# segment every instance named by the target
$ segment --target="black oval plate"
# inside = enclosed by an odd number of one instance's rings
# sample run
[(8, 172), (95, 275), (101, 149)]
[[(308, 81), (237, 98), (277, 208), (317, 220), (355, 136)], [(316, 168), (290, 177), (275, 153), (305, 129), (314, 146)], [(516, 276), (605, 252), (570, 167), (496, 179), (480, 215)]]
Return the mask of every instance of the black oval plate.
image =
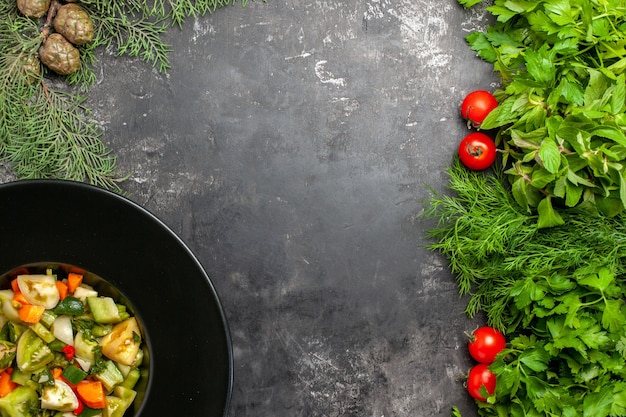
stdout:
[(65, 180), (25, 180), (0, 185), (0, 275), (25, 264), (47, 262), (75, 265), (100, 276), (120, 290), (134, 306), (149, 336), (151, 373), (149, 388), (137, 417), (176, 416), (215, 417), (227, 415), (232, 392), (233, 372), (232, 348), (228, 326), (217, 292), (199, 261), (179, 237), (155, 216), (128, 199), (94, 186)]

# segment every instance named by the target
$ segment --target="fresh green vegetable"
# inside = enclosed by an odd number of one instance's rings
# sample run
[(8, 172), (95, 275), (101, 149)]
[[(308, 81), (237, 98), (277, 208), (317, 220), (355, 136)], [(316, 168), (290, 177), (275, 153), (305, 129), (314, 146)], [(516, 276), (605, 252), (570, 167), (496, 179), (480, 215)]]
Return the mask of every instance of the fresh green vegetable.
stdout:
[(116, 386), (121, 384), (124, 380), (124, 377), (113, 361), (109, 360), (105, 360), (99, 368), (97, 372), (91, 374), (96, 378), (101, 381), (107, 392), (112, 391)]
[(37, 393), (34, 389), (22, 386), (23, 387), (18, 387), (6, 396), (1, 398), (0, 399), (0, 416), (5, 417), (36, 417), (40, 415), (39, 410), (39, 398)]
[(113, 395), (111, 395), (106, 397), (106, 408), (105, 415), (109, 417), (123, 417), (124, 413), (130, 406), (134, 400), (136, 396), (136, 392), (135, 391), (121, 386), (117, 386), (114, 390)]
[(49, 343), (53, 342), (55, 339), (55, 335), (40, 322), (31, 325), (30, 329), (34, 331), (44, 342)]
[[(493, 65), (502, 82), (501, 88), (494, 93), (500, 104), (483, 121), (481, 129), (498, 129), (497, 143), (501, 147), (508, 174), (515, 200), (526, 211), (539, 213), (538, 223), (541, 228), (563, 224), (564, 220), (554, 207), (559, 206), (573, 207), (585, 202), (593, 202), (602, 213), (611, 216), (623, 211), (626, 205), (626, 15), (623, 0), (496, 0), (487, 9), (497, 21), (484, 32), (474, 32), (467, 36), (467, 41), (480, 57)], [(472, 0), (458, 1), (467, 7), (480, 3)]]
[(99, 324), (106, 324), (117, 323), (121, 321), (118, 308), (114, 300), (110, 297), (98, 296), (100, 297), (87, 297), (87, 301), (90, 311), (93, 316), (95, 322)]
[(54, 359), (54, 354), (45, 342), (32, 330), (28, 329), (19, 339), (17, 346), (16, 362), (19, 369), (26, 372), (33, 372), (43, 367), (49, 363)]
[[(139, 369), (137, 368), (130, 368), (127, 373), (125, 377), (123, 382), (120, 385), (126, 388), (130, 389), (134, 389), (135, 386), (141, 377), (141, 373)], [(121, 368), (120, 364), (117, 368)]]
[(597, 211), (593, 204), (584, 204), (560, 213), (567, 221), (565, 225), (541, 230), (536, 223), (537, 215), (530, 215), (516, 204), (499, 169), (490, 174), (466, 170), (457, 160), (448, 170), (451, 195), (442, 194), (433, 196), (422, 217), (435, 220), (436, 224), (426, 233), (433, 241), (428, 248), (441, 252), (447, 258), (452, 272), (456, 275), (461, 295), (470, 295), (466, 311), (471, 318), (481, 311), (486, 312), (489, 325), (508, 333), (526, 324), (527, 309), (516, 306), (513, 299), (528, 298), (534, 301), (542, 299), (548, 287), (559, 286), (560, 276), (568, 276), (581, 269), (591, 273), (607, 267), (619, 277), (626, 273), (626, 217), (622, 214), (610, 218)]
[(622, 213), (610, 218), (598, 211), (595, 205), (588, 203), (561, 212), (565, 225), (542, 229), (537, 226), (537, 217), (520, 208), (513, 199), (501, 169), (495, 169), (493, 174), (469, 171), (457, 161), (449, 168), (451, 194), (434, 195), (423, 216), (436, 221), (428, 235), (435, 240), (429, 247), (444, 254), (457, 278), (460, 294), (469, 296), (466, 312), (471, 316), (485, 311), (489, 324), (506, 333), (509, 343), (489, 369), (498, 377), (495, 396), (486, 403), (477, 403), (480, 416), (620, 416), (626, 413), (626, 311), (624, 300), (626, 288), (626, 215)]
[(83, 380), (87, 377), (88, 373), (84, 371), (75, 365), (69, 365), (63, 370), (62, 374), (64, 379), (71, 383), (75, 385), (79, 382)]
[(72, 296), (68, 296), (60, 301), (53, 310), (55, 314), (60, 315), (78, 315), (83, 314), (85, 310), (83, 302), (79, 299)]
[[(515, 333), (508, 349), (503, 352), (490, 368), (497, 376), (496, 400), (493, 404), (480, 406), (481, 416), (499, 415), (506, 410), (506, 415), (587, 416), (601, 417), (625, 415), (626, 411), (626, 342), (626, 323), (623, 296), (626, 290), (626, 284), (620, 280), (607, 268), (603, 268), (592, 274), (583, 269), (569, 278), (561, 276), (538, 283), (521, 283), (531, 291), (538, 290), (545, 291), (543, 300), (531, 300), (523, 295), (516, 303), (532, 312), (526, 327)], [(558, 285), (545, 287), (545, 283), (554, 283)]]

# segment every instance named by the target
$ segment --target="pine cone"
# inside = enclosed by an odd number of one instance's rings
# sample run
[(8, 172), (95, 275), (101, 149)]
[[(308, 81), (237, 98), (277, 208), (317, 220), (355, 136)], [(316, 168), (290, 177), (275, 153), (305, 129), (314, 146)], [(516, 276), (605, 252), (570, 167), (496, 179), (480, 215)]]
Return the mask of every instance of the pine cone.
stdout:
[(36, 18), (42, 17), (48, 10), (50, 6), (51, 0), (17, 0), (17, 6), (20, 12), (27, 17)]
[(71, 74), (79, 70), (81, 65), (80, 58), (80, 54), (77, 48), (75, 47), (59, 33), (51, 33), (48, 37), (39, 50), (39, 55), (41, 62), (54, 72), (64, 75)]
[(41, 64), (39, 58), (35, 55), (29, 55), (22, 58), (22, 71), (28, 78), (31, 83), (32, 83), (40, 76), (41, 72)]
[(54, 29), (65, 37), (70, 42), (75, 45), (83, 45), (91, 41), (94, 36), (94, 28), (93, 21), (85, 10), (79, 5), (72, 3), (68, 3), (59, 8), (54, 21)]

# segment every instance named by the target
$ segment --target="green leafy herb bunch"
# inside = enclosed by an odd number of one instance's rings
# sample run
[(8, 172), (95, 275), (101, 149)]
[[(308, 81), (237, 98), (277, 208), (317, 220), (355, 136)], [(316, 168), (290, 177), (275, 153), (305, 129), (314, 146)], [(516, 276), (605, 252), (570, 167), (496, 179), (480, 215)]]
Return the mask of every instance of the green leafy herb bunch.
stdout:
[(585, 202), (563, 213), (565, 224), (548, 228), (538, 228), (536, 214), (530, 214), (516, 203), (504, 173), (496, 169), (494, 174), (467, 170), (458, 160), (449, 169), (449, 194), (435, 194), (423, 214), (437, 224), (428, 232), (433, 241), (428, 248), (444, 255), (457, 279), (460, 294), (468, 299), (466, 311), (469, 317), (485, 314), (488, 324), (503, 331), (508, 339), (507, 347), (489, 368), (497, 377), (496, 392), (485, 402), (476, 402), (480, 416), (586, 416), (601, 417), (626, 415), (626, 269), (626, 212), (607, 218), (593, 203)]
[[(483, 32), (474, 32), (467, 36), (467, 41), (480, 57), (493, 65), (501, 80), (501, 87), (495, 94), (500, 104), (484, 121), (481, 128), (496, 131), (496, 137), (504, 158), (515, 201), (526, 210), (539, 213), (538, 222), (541, 227), (560, 225), (564, 221), (556, 207), (573, 207), (586, 201), (593, 202), (603, 214), (614, 216), (626, 207), (626, 6), (623, 0), (495, 0), (487, 9), (497, 20)], [(458, 0), (467, 7), (478, 4), (481, 0)]]

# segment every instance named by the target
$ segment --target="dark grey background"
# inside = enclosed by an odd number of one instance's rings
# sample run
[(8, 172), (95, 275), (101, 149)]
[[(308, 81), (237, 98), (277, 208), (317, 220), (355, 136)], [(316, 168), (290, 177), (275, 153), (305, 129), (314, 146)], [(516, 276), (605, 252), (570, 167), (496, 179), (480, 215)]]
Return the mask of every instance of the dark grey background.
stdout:
[(493, 89), (496, 77), (465, 43), (464, 36), (489, 24), (484, 9), (466, 11), (453, 0), (271, 0), (224, 8), (208, 16), (189, 19), (182, 29), (174, 28), (166, 35), (173, 48), (171, 70), (161, 75), (141, 61), (104, 54), (97, 66), (99, 81), (91, 90), (89, 103), (106, 129), (105, 140), (119, 157), (120, 170), (132, 174), (124, 186), (134, 200), (154, 213), (180, 235), (201, 260), (221, 296), (231, 328), (236, 365), (231, 417), (310, 416), (352, 416), (385, 417), (449, 416), (451, 405), (458, 405), (466, 416), (477, 415), (460, 381), (471, 365), (464, 333), (482, 324), (463, 315), (464, 304), (443, 258), (424, 249), (427, 223), (418, 219), (430, 187), (443, 192), (446, 182), (445, 170), (467, 128), (458, 115), (458, 105), (466, 93), (477, 88)]

